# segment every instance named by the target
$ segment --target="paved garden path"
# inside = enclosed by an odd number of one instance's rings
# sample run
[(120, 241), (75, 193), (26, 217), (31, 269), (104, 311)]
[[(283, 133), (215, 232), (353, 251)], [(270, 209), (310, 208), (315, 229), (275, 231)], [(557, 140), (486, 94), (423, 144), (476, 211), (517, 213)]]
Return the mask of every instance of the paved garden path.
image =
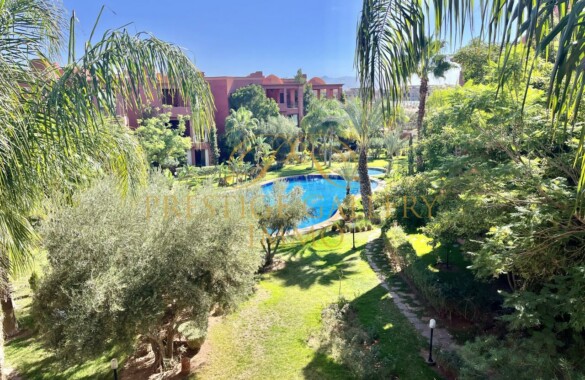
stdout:
[[(426, 316), (427, 311), (416, 298), (414, 294), (406, 292), (388, 283), (385, 276), (373, 259), (373, 255), (384, 255), (383, 248), (383, 240), (378, 229), (370, 234), (365, 250), (365, 255), (369, 264), (376, 274), (381, 284), (388, 292), (391, 298), (401, 312), (410, 322), (419, 333), (428, 340), (430, 336), (429, 321), (432, 316)], [(446, 350), (451, 350), (455, 348), (455, 344), (451, 335), (446, 329), (440, 326), (440, 320), (435, 317), (437, 321), (437, 326), (434, 330), (434, 334), (433, 339), (435, 344)], [(416, 314), (423, 314), (420, 317)]]

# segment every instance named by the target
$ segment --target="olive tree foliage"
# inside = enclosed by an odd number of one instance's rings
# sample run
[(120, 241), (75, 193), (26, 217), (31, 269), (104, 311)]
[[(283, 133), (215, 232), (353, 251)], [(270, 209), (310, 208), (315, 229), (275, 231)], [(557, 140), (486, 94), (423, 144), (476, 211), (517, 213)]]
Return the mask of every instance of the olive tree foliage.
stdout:
[(290, 191), (287, 192), (287, 187), (286, 182), (280, 181), (276, 181), (271, 186), (271, 191), (265, 193), (264, 197), (257, 199), (254, 209), (257, 216), (259, 225), (264, 235), (261, 240), (261, 244), (265, 254), (264, 265), (268, 266), (272, 264), (274, 256), (286, 233), (295, 230), (301, 222), (307, 219), (312, 213), (302, 198), (303, 192), (300, 187), (295, 187)]
[(191, 146), (191, 137), (183, 137), (186, 130), (186, 121), (189, 117), (179, 117), (177, 128), (173, 128), (170, 122), (171, 112), (164, 112), (159, 114), (140, 120), (140, 125), (135, 132), (142, 147), (146, 154), (148, 162), (153, 166), (173, 169), (186, 163), (186, 152)]
[[(29, 217), (49, 193), (73, 190), (79, 179), (86, 180), (101, 171), (117, 174), (121, 186), (128, 188), (144, 179), (146, 172), (140, 147), (121, 123), (110, 123), (117, 113), (120, 98), (128, 108), (139, 109), (151, 101), (162, 85), (156, 74), (164, 75), (169, 86), (176, 87), (182, 98), (203, 110), (193, 127), (196, 135), (204, 135), (213, 120), (213, 99), (203, 75), (179, 47), (162, 41), (149, 34), (141, 33), (134, 34), (123, 28), (111, 28), (99, 36), (91, 33), (81, 49), (76, 49), (75, 36), (76, 17), (72, 16), (66, 29), (66, 12), (59, 0), (1, 0), (0, 8), (0, 126), (0, 280), (30, 264), (32, 247), (37, 243), (37, 237)], [(67, 60), (60, 68), (52, 63), (62, 57), (68, 43)], [(0, 333), (0, 368), (3, 366), (2, 333)], [(8, 284), (3, 280), (0, 288), (5, 290)]]
[(205, 332), (210, 311), (216, 307), (228, 311), (252, 291), (255, 273), (261, 262), (261, 256), (253, 244), (256, 240), (257, 223), (251, 212), (242, 208), (246, 203), (246, 194), (232, 192), (219, 197), (207, 188), (193, 195), (184, 187), (160, 175), (154, 175), (147, 187), (137, 191), (134, 197), (121, 197), (112, 179), (105, 179), (76, 197), (72, 205), (56, 207), (42, 227), (42, 234), (48, 254), (49, 269), (34, 296), (33, 307), (35, 319), (48, 342), (60, 355), (73, 360), (82, 360), (88, 356), (103, 353), (106, 348), (116, 345), (129, 350), (139, 342), (149, 343), (155, 355), (155, 368), (177, 355), (180, 332), (186, 324), (195, 325)]

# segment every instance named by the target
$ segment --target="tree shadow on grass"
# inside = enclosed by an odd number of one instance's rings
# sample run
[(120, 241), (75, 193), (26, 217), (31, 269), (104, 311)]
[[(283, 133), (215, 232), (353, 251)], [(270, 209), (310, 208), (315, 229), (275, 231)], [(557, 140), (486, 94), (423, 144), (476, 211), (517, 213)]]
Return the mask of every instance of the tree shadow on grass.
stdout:
[[(428, 367), (420, 355), (420, 351), (426, 344), (408, 321), (400, 312), (389, 296), (387, 290), (378, 284), (349, 303), (356, 312), (362, 328), (370, 333), (376, 339), (381, 358), (386, 358), (384, 362), (392, 374), (398, 378), (411, 379), (436, 379), (438, 375)], [(322, 348), (316, 351), (311, 361), (303, 370), (304, 377), (308, 379), (321, 378), (350, 378), (350, 373), (346, 366), (331, 359)]]
[(352, 379), (351, 375), (346, 367), (336, 362), (324, 353), (318, 351), (315, 352), (312, 360), (303, 370), (303, 378), (308, 379), (348, 379)]
[(340, 252), (333, 250), (320, 250), (313, 245), (314, 244), (310, 242), (304, 245), (302, 244), (293, 244), (283, 247), (279, 254), (279, 256), (287, 261), (286, 267), (275, 273), (275, 277), (279, 278), (285, 281), (285, 286), (297, 286), (306, 289), (316, 284), (327, 286), (332, 284), (341, 278), (345, 279), (359, 272), (353, 268), (360, 259), (358, 253), (363, 246), (356, 247), (356, 251), (352, 249), (346, 250), (340, 247)]
[[(74, 364), (66, 362), (60, 359), (47, 347), (41, 342), (40, 337), (36, 334), (27, 334), (15, 338), (6, 343), (7, 353), (18, 361), (9, 363), (16, 371), (18, 375), (15, 379), (23, 378), (30, 380), (45, 379), (66, 380), (71, 379), (74, 373), (76, 379), (80, 380), (101, 379), (111, 379), (109, 357), (119, 357), (123, 356), (114, 349), (110, 352), (106, 353), (103, 358), (96, 358), (80, 364)], [(77, 373), (91, 367), (93, 373), (83, 376)], [(19, 360), (18, 355), (31, 359), (25, 361)]]

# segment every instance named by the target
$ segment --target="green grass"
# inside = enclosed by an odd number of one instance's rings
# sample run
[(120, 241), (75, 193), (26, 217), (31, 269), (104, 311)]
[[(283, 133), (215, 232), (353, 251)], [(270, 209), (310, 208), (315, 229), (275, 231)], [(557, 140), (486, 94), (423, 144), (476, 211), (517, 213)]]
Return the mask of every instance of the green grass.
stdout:
[(20, 327), (23, 332), (20, 336), (7, 342), (5, 347), (6, 363), (7, 367), (14, 368), (23, 379), (32, 380), (68, 380), (111, 379), (110, 359), (117, 357), (121, 363), (126, 357), (115, 350), (104, 354), (100, 357), (89, 360), (80, 365), (69, 364), (57, 358), (51, 350), (43, 344), (39, 336), (35, 333), (30, 311), (32, 299), (32, 293), (28, 281), (33, 270), (42, 273), (46, 260), (46, 255), (39, 252), (35, 258), (35, 267), (19, 275), (12, 281), (14, 288), (14, 298), (16, 306), (16, 314)]
[[(322, 162), (315, 162), (314, 167), (310, 167), (312, 162), (308, 161), (303, 163), (286, 165), (278, 171), (271, 172), (267, 172), (264, 179), (267, 180), (296, 175), (302, 175), (316, 173), (314, 174), (322, 173), (320, 174), (335, 172), (335, 170), (340, 168), (344, 163), (333, 162), (330, 168), (326, 166), (326, 164)], [(398, 157), (393, 160), (393, 170), (389, 178), (395, 178), (401, 174), (404, 170), (406, 162), (406, 157)], [(384, 157), (376, 160), (369, 160), (368, 165), (370, 167), (374, 167), (387, 168), (388, 163)]]
[(292, 379), (296, 378), (323, 379), (347, 379), (351, 377), (346, 368), (325, 355), (312, 349), (306, 341), (321, 328), (320, 313), (325, 306), (337, 300), (340, 295), (352, 302), (358, 313), (359, 319), (366, 329), (375, 331), (379, 334), (382, 353), (397, 363), (396, 372), (401, 379), (432, 379), (437, 376), (424, 362), (418, 351), (425, 346), (409, 323), (400, 313), (378, 281), (370, 267), (360, 256), (370, 232), (356, 234), (357, 249), (352, 251), (350, 235), (329, 235), (304, 244), (294, 243), (286, 245), (278, 256), (288, 262), (285, 268), (263, 276), (253, 297), (242, 305), (238, 310), (210, 329), (208, 339), (211, 349), (206, 366), (195, 378), (208, 379)]
[[(296, 164), (286, 164), (279, 170), (266, 172), (262, 178), (258, 178), (253, 181), (264, 181), (291, 176), (313, 174), (329, 174), (339, 168), (344, 164), (337, 162), (332, 162), (331, 167), (327, 167), (326, 163), (320, 161), (315, 163), (312, 168), (310, 159), (305, 162)], [(393, 161), (393, 170), (385, 179), (395, 180), (406, 173), (406, 156), (396, 157)], [(207, 176), (195, 176), (180, 181), (189, 185), (202, 185), (206, 180)], [(380, 158), (375, 160), (371, 159), (367, 162), (369, 167), (374, 167), (387, 168), (388, 164), (386, 158)], [(213, 177), (213, 186), (218, 186), (217, 173)], [(230, 187), (235, 186), (232, 177)], [(246, 185), (246, 182), (241, 183)]]

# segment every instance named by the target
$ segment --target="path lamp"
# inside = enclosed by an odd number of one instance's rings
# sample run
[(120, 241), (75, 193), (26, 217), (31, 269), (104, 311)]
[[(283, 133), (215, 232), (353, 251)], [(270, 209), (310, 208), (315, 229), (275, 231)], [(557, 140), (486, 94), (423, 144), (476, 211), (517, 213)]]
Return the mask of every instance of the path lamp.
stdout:
[(114, 380), (118, 380), (118, 376), (117, 371), (118, 367), (118, 363), (117, 359), (112, 359), (110, 365), (111, 363), (111, 368), (113, 371), (114, 376)]
[(433, 333), (435, 326), (436, 328), (436, 323), (435, 319), (430, 319), (429, 323), (430, 333), (429, 355), (428, 357), (427, 364), (431, 366), (433, 366), (436, 364), (432, 357), (433, 337)]
[(352, 249), (354, 250), (356, 249), (355, 242), (355, 233), (356, 225), (355, 221), (351, 221), (353, 222), (349, 223), (349, 227), (351, 228), (352, 234)]

